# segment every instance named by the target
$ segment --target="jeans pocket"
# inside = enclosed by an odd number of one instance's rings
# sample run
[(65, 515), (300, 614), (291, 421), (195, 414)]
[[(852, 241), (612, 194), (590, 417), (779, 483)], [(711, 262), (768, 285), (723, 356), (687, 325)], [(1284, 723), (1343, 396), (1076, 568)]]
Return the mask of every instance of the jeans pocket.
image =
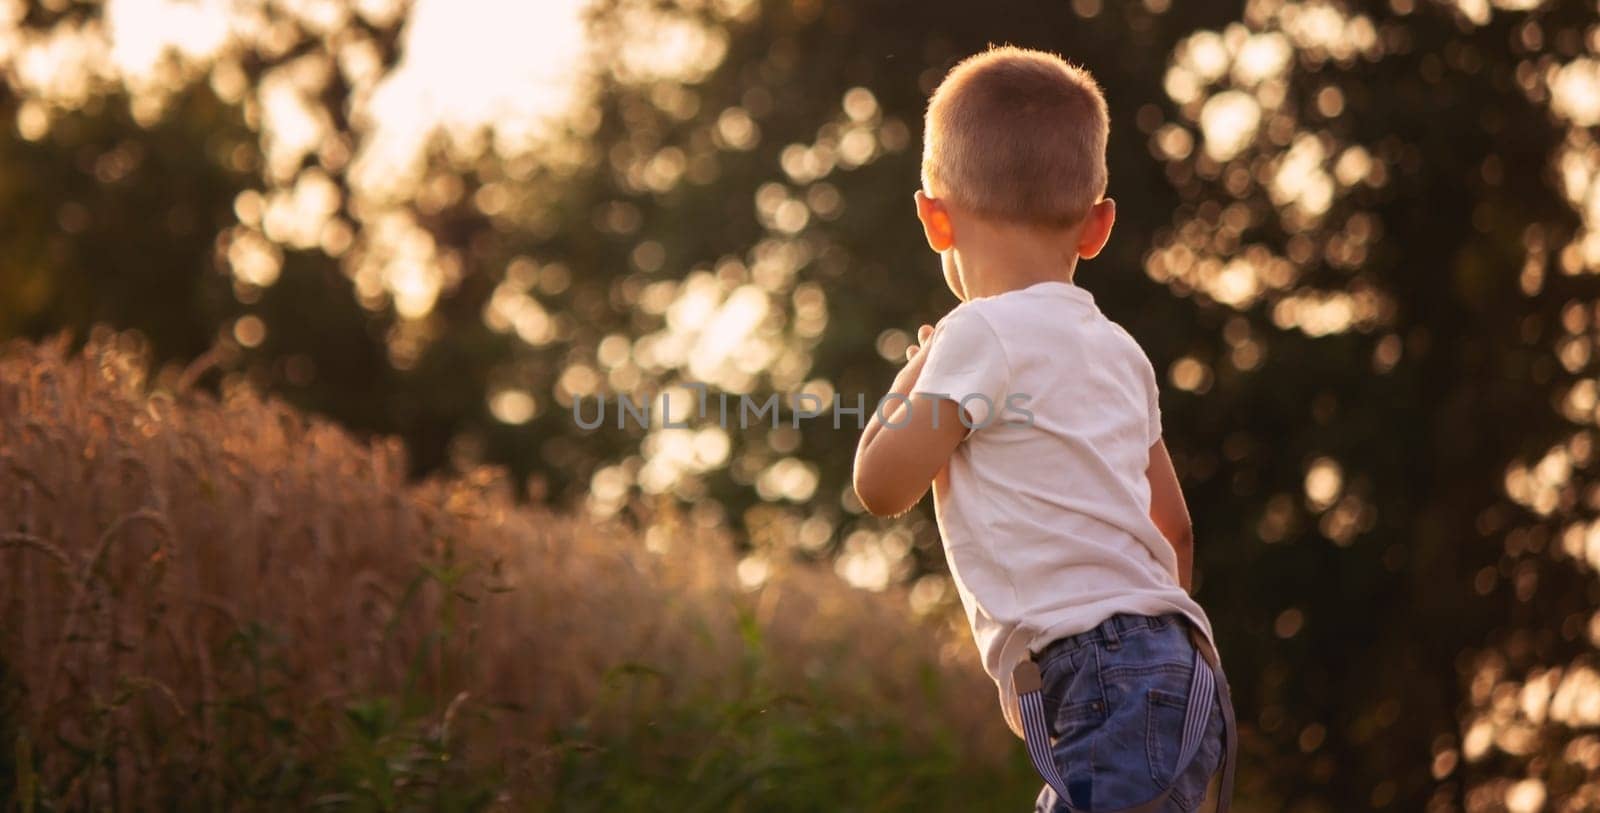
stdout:
[(1058, 653), (1043, 664), (1041, 671), (1043, 686), (1042, 698), (1052, 736), (1063, 739), (1081, 734), (1103, 720), (1105, 713), (1105, 704), (1093, 649), (1085, 648)]
[(1220, 765), (1223, 724), (1217, 698), (1206, 701), (1211, 708), (1199, 748), (1190, 763), (1182, 768), (1181, 774), (1177, 765), (1189, 700), (1186, 694), (1152, 688), (1147, 693), (1147, 755), (1152, 779), (1162, 788), (1170, 788), (1171, 802), (1182, 811), (1191, 811), (1203, 801), (1208, 782)]

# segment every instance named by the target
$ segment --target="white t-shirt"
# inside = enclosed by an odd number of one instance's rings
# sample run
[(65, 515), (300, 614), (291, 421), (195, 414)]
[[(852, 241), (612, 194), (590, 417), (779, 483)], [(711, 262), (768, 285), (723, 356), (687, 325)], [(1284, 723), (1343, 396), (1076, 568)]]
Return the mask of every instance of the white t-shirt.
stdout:
[(941, 395), (960, 402), (975, 427), (957, 448), (934, 488), (937, 520), (949, 564), (987, 672), (996, 680), (1006, 721), (1020, 737), (1022, 730), (1010, 676), (1017, 663), (1056, 639), (1086, 631), (1118, 612), (1153, 615), (1179, 611), (1211, 638), (1207, 615), (1178, 584), (1176, 554), (1150, 518), (1149, 449), (1161, 436), (1157, 381), (1149, 360), (1131, 336), (1101, 313), (1089, 292), (1066, 282), (1048, 282), (960, 304), (938, 323), (925, 351), (929, 354), (913, 393)]

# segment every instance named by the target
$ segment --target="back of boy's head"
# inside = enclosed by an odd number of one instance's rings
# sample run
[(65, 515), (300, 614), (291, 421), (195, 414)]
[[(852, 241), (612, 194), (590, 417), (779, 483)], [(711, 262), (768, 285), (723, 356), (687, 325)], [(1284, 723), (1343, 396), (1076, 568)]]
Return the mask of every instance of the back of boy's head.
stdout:
[(930, 100), (926, 115), (922, 175), (925, 191), (990, 219), (1061, 228), (1078, 223), (1104, 194), (1107, 183), (1105, 156), (1109, 125), (1105, 100), (1095, 80), (1085, 71), (1052, 54), (1005, 45), (970, 57), (951, 69)]

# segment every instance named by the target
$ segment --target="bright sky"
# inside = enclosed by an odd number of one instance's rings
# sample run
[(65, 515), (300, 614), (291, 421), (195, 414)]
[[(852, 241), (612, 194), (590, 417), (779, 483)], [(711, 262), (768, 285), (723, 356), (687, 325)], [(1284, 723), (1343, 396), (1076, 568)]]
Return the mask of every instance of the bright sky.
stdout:
[(493, 122), (498, 143), (512, 150), (537, 137), (543, 125), (571, 105), (579, 91), (585, 47), (582, 18), (583, 0), (418, 0), (404, 37), (402, 62), (398, 70), (384, 81), (371, 103), (378, 125), (372, 149), (409, 153), (419, 149), (429, 128), (437, 124), (463, 139), (474, 129)]
[[(24, 29), (25, 0), (0, 0), (0, 68), (25, 100), (18, 123), (25, 137), (41, 138), (50, 126), (51, 108), (76, 109), (109, 84), (122, 83), (134, 91), (134, 115), (148, 124), (160, 116), (163, 96), (206, 75), (225, 100), (239, 103), (250, 89), (235, 60), (239, 52), (283, 53), (303, 32), (332, 45), (274, 65), (257, 89), (269, 182), (286, 183), (308, 153), (326, 144), (331, 122), (320, 106), (326, 81), (335, 70), (353, 85), (354, 116), (366, 161), (374, 184), (355, 177), (356, 185), (386, 197), (416, 180), (417, 157), (440, 127), (461, 155), (491, 145), (506, 157), (538, 146), (549, 122), (587, 93), (596, 62), (626, 81), (694, 80), (720, 63), (726, 45), (721, 33), (686, 16), (641, 3), (607, 21), (608, 42), (627, 41), (596, 60), (584, 17), (589, 0), (414, 0), (405, 23), (399, 67), (382, 76), (378, 52), (370, 40), (344, 35), (356, 16), (382, 28), (409, 11), (405, 0), (106, 0), (104, 15), (40, 30)], [(712, 8), (725, 19), (742, 18), (753, 10), (753, 0), (712, 0)], [(478, 141), (492, 125), (493, 145)]]
[[(382, 74), (380, 53), (370, 40), (342, 35), (358, 16), (377, 26), (392, 25), (407, 8), (403, 0), (278, 0), (267, 14), (264, 3), (233, 0), (107, 0), (103, 18), (31, 32), (19, 26), (25, 10), (21, 0), (0, 0), (0, 75), (9, 74), (24, 99), (16, 123), (25, 138), (44, 137), (55, 109), (78, 108), (107, 84), (121, 82), (131, 89), (134, 117), (152, 123), (160, 114), (164, 97), (193, 81), (207, 81), (224, 100), (240, 103), (261, 131), (265, 189), (240, 196), (241, 227), (228, 239), (230, 261), (241, 278), (264, 288), (276, 279), (284, 244), (301, 250), (320, 246), (332, 256), (344, 255), (357, 227), (368, 237), (352, 256), (352, 275), (367, 300), (386, 295), (408, 317), (428, 313), (449, 275), (447, 259), (404, 206), (423, 180), (434, 135), (442, 132), (455, 155), (470, 157), (491, 146), (503, 156), (526, 154), (539, 146), (554, 119), (573, 108), (589, 86), (584, 0), (415, 0), (403, 29), (400, 62), (391, 73)], [(300, 38), (299, 31), (333, 46), (286, 58), (263, 74), (253, 98), (236, 60), (238, 52), (282, 53)], [(337, 71), (351, 87), (349, 110), (357, 142), (341, 145), (323, 91)], [(359, 206), (356, 225), (338, 220), (338, 193), (329, 173), (344, 173)]]
[[(403, 36), (401, 65), (379, 85), (368, 107), (376, 126), (369, 149), (404, 165), (423, 147), (432, 128), (440, 125), (460, 141), (488, 123), (495, 126), (498, 146), (513, 151), (534, 141), (552, 116), (568, 108), (581, 91), (585, 44), (582, 14), (586, 0), (417, 0)], [(29, 50), (42, 82), (49, 76), (58, 84), (94, 70), (70, 69), (75, 56), (87, 57), (83, 64), (93, 64), (92, 52), (105, 47), (111, 66), (134, 86), (161, 86), (161, 54), (169, 51), (202, 63), (238, 40), (268, 36), (254, 8), (225, 0), (108, 0), (106, 12), (107, 36), (102, 46), (92, 37), (60, 37), (53, 47)], [(305, 27), (324, 34), (346, 24), (352, 11), (374, 19), (392, 18), (402, 8), (398, 0), (298, 0), (287, 4)], [(0, 0), (0, 22), (15, 16), (17, 0)], [(0, 58), (6, 56), (6, 37), (0, 31)]]

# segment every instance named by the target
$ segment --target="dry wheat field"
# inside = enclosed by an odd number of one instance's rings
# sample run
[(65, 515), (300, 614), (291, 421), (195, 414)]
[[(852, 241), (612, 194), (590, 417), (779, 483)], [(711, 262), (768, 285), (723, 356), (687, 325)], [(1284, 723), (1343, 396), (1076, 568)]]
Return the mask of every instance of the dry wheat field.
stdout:
[(915, 619), (901, 593), (856, 591), (830, 572), (800, 564), (781, 566), (756, 590), (740, 586), (729, 535), (661, 509), (647, 522), (605, 524), (522, 503), (495, 469), (411, 483), (397, 442), (362, 439), (227, 380), (213, 393), (193, 386), (199, 369), (151, 371), (131, 338), (102, 330), (76, 351), (67, 339), (9, 345), (0, 356), (0, 738), (0, 791), (9, 787), (20, 809), (283, 808), (391, 809), (814, 808), (824, 796), (861, 809), (890, 809), (910, 799), (947, 798), (951, 807), (1014, 767), (1011, 738), (992, 714), (993, 692), (948, 618)]

